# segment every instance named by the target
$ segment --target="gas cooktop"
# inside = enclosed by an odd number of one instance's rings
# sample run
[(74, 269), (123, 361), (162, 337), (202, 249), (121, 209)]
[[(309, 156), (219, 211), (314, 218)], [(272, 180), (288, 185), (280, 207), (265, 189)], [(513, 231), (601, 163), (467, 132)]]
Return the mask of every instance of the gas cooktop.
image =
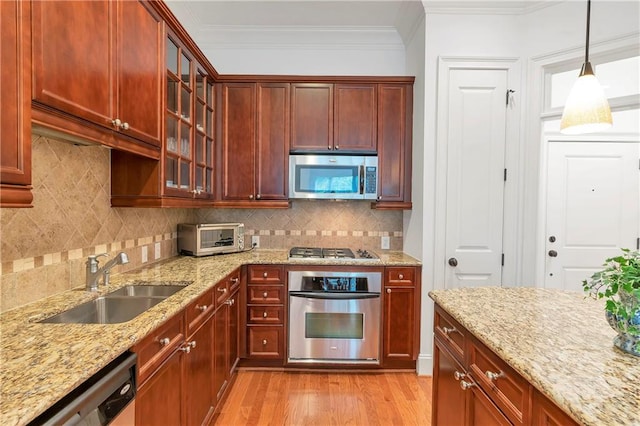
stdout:
[(355, 251), (355, 252), (348, 248), (329, 248), (307, 247), (294, 247), (290, 249), (289, 256), (290, 259), (331, 259), (354, 260), (379, 260), (379, 257), (374, 253), (370, 251), (359, 249)]

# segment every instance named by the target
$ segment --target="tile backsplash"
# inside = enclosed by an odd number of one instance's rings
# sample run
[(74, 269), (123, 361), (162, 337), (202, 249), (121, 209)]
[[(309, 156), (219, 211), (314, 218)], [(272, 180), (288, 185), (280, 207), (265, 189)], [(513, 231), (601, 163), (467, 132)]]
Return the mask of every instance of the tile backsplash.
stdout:
[(82, 146), (34, 135), (32, 141), (33, 209), (0, 209), (1, 252), (0, 312), (85, 284), (85, 259), (89, 254), (108, 253), (112, 256), (120, 251), (126, 251), (131, 263), (114, 268), (113, 274), (141, 266), (142, 246), (147, 246), (149, 260), (154, 260), (155, 244), (160, 244), (161, 251), (159, 260), (176, 255), (176, 223), (194, 221), (194, 211), (189, 209), (155, 209), (111, 208), (110, 203), (110, 151), (100, 146)]
[(177, 255), (176, 224), (184, 222), (244, 222), (247, 235), (260, 235), (260, 248), (273, 249), (287, 249), (293, 246), (350, 247), (379, 250), (381, 236), (388, 236), (392, 250), (402, 250), (402, 211), (373, 211), (367, 201), (330, 202), (326, 201), (293, 201), (290, 209), (207, 209), (111, 208), (110, 203), (110, 151), (100, 146), (82, 146), (34, 135), (32, 152), (34, 209), (0, 209), (0, 263), (0, 313), (5, 311), (83, 285), (86, 256), (93, 254), (127, 252), (130, 264), (115, 267), (113, 274), (141, 267), (143, 247), (147, 247), (149, 261), (154, 261), (155, 246), (160, 244), (160, 260)]

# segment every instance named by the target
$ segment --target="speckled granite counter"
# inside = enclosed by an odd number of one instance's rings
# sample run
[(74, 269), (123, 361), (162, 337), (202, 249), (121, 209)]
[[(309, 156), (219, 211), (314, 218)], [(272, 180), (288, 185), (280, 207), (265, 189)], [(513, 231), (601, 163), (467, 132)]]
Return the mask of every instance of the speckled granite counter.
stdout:
[(583, 294), (544, 289), (487, 287), (431, 291), (429, 295), (445, 310), (539, 390), (580, 423), (587, 425), (640, 425), (640, 358), (626, 354), (613, 347), (612, 340), (615, 334), (604, 318), (604, 302), (585, 299)]
[[(131, 272), (113, 275), (109, 288), (101, 287), (99, 293), (88, 293), (82, 287), (0, 314), (0, 424), (4, 426), (26, 424), (137, 342), (147, 334), (182, 309), (234, 269), (244, 264), (317, 264), (386, 266), (419, 265), (417, 260), (400, 252), (378, 252), (381, 261), (315, 260), (287, 260), (287, 250), (255, 250), (238, 254), (198, 258), (178, 257)], [(184, 289), (126, 323), (106, 325), (92, 324), (43, 324), (36, 322), (127, 284), (141, 281), (172, 283), (176, 282), (191, 283)]]

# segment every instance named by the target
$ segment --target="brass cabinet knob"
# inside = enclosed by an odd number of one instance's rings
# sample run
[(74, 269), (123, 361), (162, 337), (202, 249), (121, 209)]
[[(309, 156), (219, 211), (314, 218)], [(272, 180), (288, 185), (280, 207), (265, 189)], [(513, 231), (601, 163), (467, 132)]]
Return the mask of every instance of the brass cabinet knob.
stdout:
[(268, 273), (266, 272), (264, 272), (263, 275), (264, 278), (267, 278), (268, 277)]
[(466, 390), (477, 385), (473, 382), (468, 382), (464, 380), (461, 380), (460, 383), (460, 388), (461, 386), (462, 390)]
[(267, 312), (263, 312), (263, 318), (267, 318), (268, 315)]
[(263, 294), (263, 298), (267, 298), (268, 294), (269, 293), (265, 292)]
[(392, 291), (390, 288), (387, 288), (386, 291), (389, 295)]
[(398, 277), (400, 280), (404, 279), (404, 278), (403, 274), (399, 274)]
[(267, 345), (267, 343), (268, 343), (266, 339), (265, 338), (262, 342), (263, 345)]
[(197, 304), (196, 309), (201, 311), (203, 312), (207, 310), (208, 306), (206, 305), (198, 305)]
[(161, 346), (165, 346), (169, 344), (170, 343), (170, 339), (166, 337), (164, 338), (159, 339), (159, 343)]

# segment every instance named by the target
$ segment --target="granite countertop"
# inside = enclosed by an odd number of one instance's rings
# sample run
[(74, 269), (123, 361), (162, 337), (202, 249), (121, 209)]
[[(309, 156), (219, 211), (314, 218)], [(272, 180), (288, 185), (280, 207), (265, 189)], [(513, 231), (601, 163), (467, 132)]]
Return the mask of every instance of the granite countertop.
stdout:
[[(243, 253), (196, 258), (177, 257), (126, 273), (112, 275), (110, 287), (101, 287), (98, 293), (86, 292), (83, 286), (4, 313), (0, 315), (0, 425), (20, 425), (28, 423), (149, 333), (184, 308), (201, 294), (238, 267), (245, 264), (317, 264), (377, 266), (418, 266), (421, 262), (401, 252), (378, 252), (381, 261), (315, 260), (287, 260), (288, 252), (284, 250), (254, 250)], [(155, 284), (188, 284), (185, 288), (128, 322), (117, 324), (46, 324), (36, 322), (129, 284), (151, 281)]]
[(612, 341), (616, 334), (605, 321), (604, 302), (585, 298), (583, 293), (547, 289), (483, 287), (431, 291), (429, 295), (439, 305), (538, 389), (578, 422), (585, 425), (640, 425), (640, 358), (625, 353), (614, 347)]

